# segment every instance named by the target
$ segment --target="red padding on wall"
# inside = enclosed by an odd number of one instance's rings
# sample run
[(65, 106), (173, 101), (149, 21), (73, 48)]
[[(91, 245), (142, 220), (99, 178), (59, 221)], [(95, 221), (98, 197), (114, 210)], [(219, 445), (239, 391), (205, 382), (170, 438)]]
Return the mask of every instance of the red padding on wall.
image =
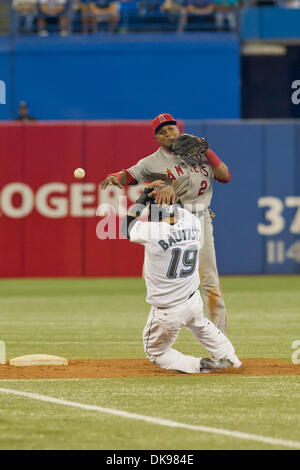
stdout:
[[(140, 276), (142, 271), (144, 247), (132, 243), (125, 239), (119, 239), (119, 226), (128, 206), (134, 202), (142, 186), (132, 186), (122, 190), (114, 187), (101, 190), (100, 184), (110, 172), (130, 167), (140, 159), (154, 152), (158, 147), (152, 132), (151, 121), (123, 122), (58, 122), (0, 123), (0, 160), (1, 164), (0, 181), (0, 240), (2, 248), (0, 255), (0, 277), (73, 276)], [(105, 204), (114, 209), (117, 215), (115, 237), (108, 239), (98, 239), (96, 232), (98, 224), (104, 221), (104, 215), (96, 215), (97, 206)], [(78, 166), (86, 170), (86, 177), (82, 180), (76, 180), (72, 174)]]
[[(1, 163), (0, 180), (0, 198), (1, 203), (0, 212), (0, 275), (3, 277), (22, 277), (24, 274), (24, 219), (13, 217), (15, 210), (9, 206), (10, 194), (14, 187), (24, 181), (24, 153), (23, 149), (24, 135), (24, 130), (22, 126), (14, 124), (0, 125), (0, 159)], [(19, 201), (15, 200), (16, 206)]]
[[(44, 123), (37, 126), (33, 124), (26, 125), (24, 139), (24, 154), (25, 158), (24, 179), (32, 188), (36, 195), (36, 202), (35, 209), (29, 216), (24, 219), (24, 263), (26, 276), (81, 276), (81, 237), (81, 217), (77, 216), (72, 209), (73, 197), (71, 185), (74, 181), (73, 172), (75, 168), (82, 166), (82, 124), (49, 124)], [(53, 188), (49, 196), (43, 196), (41, 186), (52, 188)], [(61, 206), (60, 213), (55, 207)], [(50, 209), (54, 207), (54, 211)]]

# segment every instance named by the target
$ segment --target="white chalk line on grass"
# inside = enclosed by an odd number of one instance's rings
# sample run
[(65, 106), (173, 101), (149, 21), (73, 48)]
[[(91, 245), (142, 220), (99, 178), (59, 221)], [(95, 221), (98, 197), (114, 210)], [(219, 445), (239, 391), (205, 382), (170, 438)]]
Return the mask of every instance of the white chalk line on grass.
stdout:
[[(20, 341), (5, 341), (6, 344), (23, 344), (30, 345), (51, 344), (53, 345), (58, 344), (66, 345), (70, 344), (72, 345), (75, 344), (121, 344), (121, 342), (119, 341), (104, 341), (100, 340), (96, 341), (54, 341), (56, 340), (50, 341), (22, 341), (18, 340)], [(138, 341), (122, 341), (122, 345), (125, 344), (139, 344), (142, 342)]]
[(195, 431), (221, 435), (233, 438), (254, 441), (272, 445), (300, 449), (300, 442), (281, 439), (235, 431), (230, 431), (230, 430), (198, 425), (194, 425), (183, 423), (161, 418), (157, 418), (149, 416), (94, 405), (90, 405), (66, 400), (43, 395), (4, 388), (0, 388), (0, 393), (4, 393), (28, 398), (54, 404), (68, 406), (91, 411), (95, 411), (112, 415), (124, 418), (137, 420), (147, 422), (152, 424), (174, 428), (181, 428)]

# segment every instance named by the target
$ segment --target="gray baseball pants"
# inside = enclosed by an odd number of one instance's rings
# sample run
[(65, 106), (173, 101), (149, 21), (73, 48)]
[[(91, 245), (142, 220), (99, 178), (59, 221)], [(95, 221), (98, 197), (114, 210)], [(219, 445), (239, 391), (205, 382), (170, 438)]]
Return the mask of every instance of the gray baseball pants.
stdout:
[(212, 219), (207, 209), (204, 212), (204, 242), (199, 254), (199, 265), (200, 285), (204, 307), (204, 312), (207, 318), (211, 320), (224, 335), (226, 331), (227, 315), (218, 272), (215, 252)]

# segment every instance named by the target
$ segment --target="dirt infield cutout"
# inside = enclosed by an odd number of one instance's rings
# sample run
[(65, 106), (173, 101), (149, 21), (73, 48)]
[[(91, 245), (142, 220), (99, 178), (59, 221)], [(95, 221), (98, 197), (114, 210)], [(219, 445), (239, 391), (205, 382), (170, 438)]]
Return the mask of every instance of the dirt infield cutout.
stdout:
[(8, 363), (0, 365), (0, 380), (7, 379), (40, 379), (55, 378), (59, 379), (72, 378), (113, 378), (130, 377), (181, 376), (194, 375), (204, 377), (220, 375), (264, 376), (269, 375), (300, 375), (300, 364), (293, 364), (287, 361), (251, 358), (241, 359), (243, 364), (242, 369), (235, 369), (207, 374), (186, 374), (176, 371), (172, 371), (164, 370), (145, 359), (70, 359), (68, 366), (10, 366)]

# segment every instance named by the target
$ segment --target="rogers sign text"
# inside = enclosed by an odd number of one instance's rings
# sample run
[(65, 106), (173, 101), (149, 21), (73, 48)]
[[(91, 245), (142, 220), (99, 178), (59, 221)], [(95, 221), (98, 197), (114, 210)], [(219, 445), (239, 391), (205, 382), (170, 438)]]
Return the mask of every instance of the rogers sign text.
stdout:
[(116, 187), (112, 187), (108, 190), (101, 190), (100, 184), (90, 183), (73, 183), (69, 184), (61, 182), (51, 182), (41, 185), (35, 191), (30, 185), (20, 182), (13, 182), (2, 186), (0, 193), (0, 206), (1, 216), (17, 219), (28, 217), (34, 211), (38, 212), (41, 216), (56, 219), (67, 217), (95, 217), (97, 208), (101, 204), (109, 204), (113, 206), (118, 216), (122, 216), (126, 215), (127, 209), (126, 204), (120, 205), (120, 196), (128, 196), (129, 201), (134, 202), (139, 195), (143, 190), (143, 185), (133, 186), (128, 188), (127, 193), (123, 190)]

